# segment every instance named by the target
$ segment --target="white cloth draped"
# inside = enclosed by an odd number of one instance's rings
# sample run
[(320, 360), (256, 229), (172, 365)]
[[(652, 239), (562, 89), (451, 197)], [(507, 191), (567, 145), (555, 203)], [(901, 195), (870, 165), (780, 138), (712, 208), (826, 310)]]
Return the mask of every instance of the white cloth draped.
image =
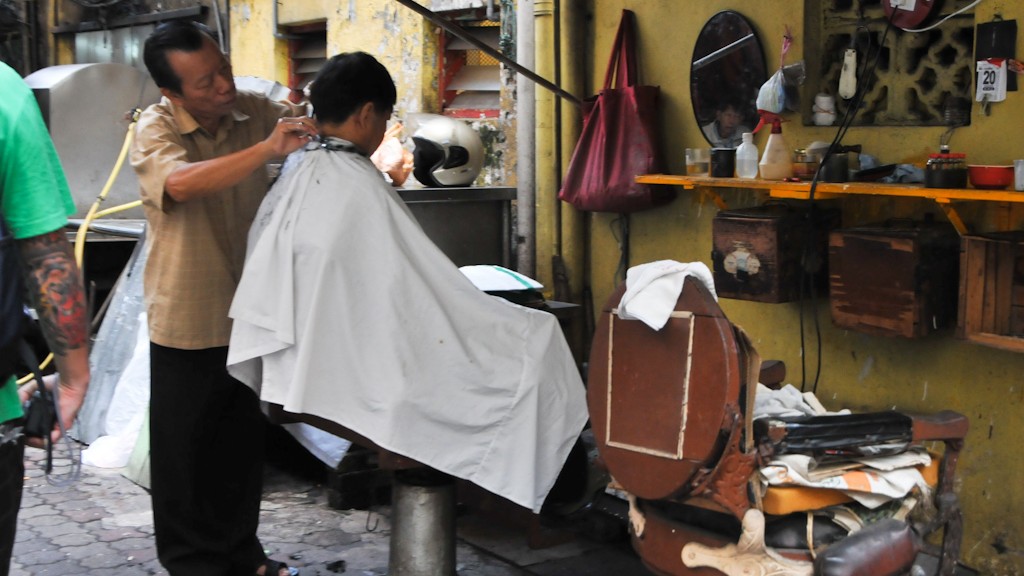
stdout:
[(343, 425), (384, 448), (470, 482), (538, 512), (587, 416), (584, 387), (556, 318), (547, 312), (521, 307), (479, 291), (423, 232), (393, 188), (387, 184), (369, 159), (350, 151), (317, 149), (290, 158), (282, 175), (265, 200), (250, 231), (247, 261), (230, 313), (234, 321), (228, 359), (229, 371), (256, 391), (262, 400), (282, 405), (289, 412), (311, 414)]
[(663, 328), (674, 309), (687, 277), (693, 277), (705, 285), (713, 297), (717, 300), (712, 273), (703, 262), (680, 263), (672, 260), (660, 260), (631, 267), (627, 270), (626, 289), (619, 303), (618, 316), (624, 320), (640, 320), (656, 331)]

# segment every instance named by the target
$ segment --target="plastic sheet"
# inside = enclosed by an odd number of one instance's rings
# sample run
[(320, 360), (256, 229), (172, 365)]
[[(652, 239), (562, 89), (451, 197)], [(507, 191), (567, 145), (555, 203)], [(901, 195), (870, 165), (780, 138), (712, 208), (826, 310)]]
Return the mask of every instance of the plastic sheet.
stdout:
[(89, 389), (78, 416), (78, 422), (71, 432), (71, 436), (86, 444), (90, 444), (101, 436), (108, 434), (107, 425), (107, 414), (118, 383), (134, 352), (136, 340), (139, 330), (139, 315), (144, 311), (143, 288), (143, 273), (147, 251), (144, 231), (132, 255), (118, 279), (111, 298), (111, 304), (100, 327), (90, 355), (91, 379)]

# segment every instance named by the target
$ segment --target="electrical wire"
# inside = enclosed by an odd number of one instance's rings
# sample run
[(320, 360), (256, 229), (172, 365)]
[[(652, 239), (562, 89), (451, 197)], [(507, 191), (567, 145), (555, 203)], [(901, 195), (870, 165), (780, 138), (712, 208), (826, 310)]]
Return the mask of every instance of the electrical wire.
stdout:
[[(874, 58), (869, 66), (865, 65), (857, 79), (857, 92), (847, 107), (838, 129), (811, 181), (808, 199), (813, 212), (816, 188), (820, 178), (821, 172), (829, 157), (836, 153), (841, 142), (856, 116), (865, 96), (869, 90), (864, 85), (865, 80), (870, 78), (868, 72), (874, 73), (888, 34), (894, 28), (893, 21), (898, 11), (894, 10), (886, 21), (886, 26), (875, 50)], [(816, 370), (811, 392), (817, 393), (823, 359), (822, 344), (818, 315), (814, 313), (814, 319), (818, 350)], [(801, 365), (802, 376), (801, 391), (806, 388), (806, 358), (804, 336), (803, 304), (801, 300), (799, 325), (800, 333)], [(902, 29), (906, 32), (916, 33), (928, 31), (937, 27), (954, 17), (976, 7), (983, 0), (976, 0), (970, 4), (948, 15), (931, 26), (919, 29)], [(804, 247), (804, 254), (806, 258), (812, 246), (817, 245), (814, 238), (809, 238)], [(816, 222), (812, 220), (808, 228), (813, 237)], [(815, 288), (812, 278), (810, 285), (813, 300)], [(868, 35), (869, 57), (865, 60), (870, 60), (870, 35)]]
[(70, 0), (74, 3), (85, 8), (94, 9), (98, 9), (110, 7), (125, 1), (123, 0)]
[[(816, 291), (813, 276), (808, 273), (806, 267), (812, 248), (817, 245), (815, 236), (816, 224), (813, 218), (814, 210), (815, 193), (823, 168), (830, 157), (838, 151), (841, 142), (856, 116), (865, 96), (870, 91), (864, 82), (869, 79), (876, 69), (884, 45), (890, 30), (894, 28), (893, 21), (897, 11), (893, 11), (886, 21), (886, 26), (876, 48), (873, 61), (870, 54), (870, 41), (868, 56), (865, 61), (870, 61), (870, 65), (865, 64), (857, 79), (857, 91), (847, 107), (835, 135), (817, 168), (810, 184), (808, 197), (811, 219), (807, 227), (809, 237), (804, 244), (804, 275), (812, 276), (809, 281), (813, 298)], [(818, 315), (815, 310), (813, 315), (817, 345), (817, 354), (815, 376), (811, 390), (816, 395), (823, 364), (822, 339)], [(804, 325), (803, 306), (801, 301), (799, 316), (802, 382), (801, 380), (801, 391), (805, 391), (807, 383), (806, 376), (806, 367), (807, 357), (804, 339)]]
[(924, 28), (916, 29), (901, 29), (906, 32), (917, 33), (929, 31), (941, 25), (950, 19), (971, 9), (980, 4), (982, 0), (975, 0), (974, 2), (964, 7), (949, 14), (935, 23)]
[[(620, 253), (620, 257), (613, 278), (614, 287), (617, 287), (620, 283), (625, 282), (629, 264), (630, 241), (629, 218), (629, 214), (623, 214), (609, 223), (612, 234), (618, 245)], [(616, 226), (618, 226), (618, 234), (616, 234)]]

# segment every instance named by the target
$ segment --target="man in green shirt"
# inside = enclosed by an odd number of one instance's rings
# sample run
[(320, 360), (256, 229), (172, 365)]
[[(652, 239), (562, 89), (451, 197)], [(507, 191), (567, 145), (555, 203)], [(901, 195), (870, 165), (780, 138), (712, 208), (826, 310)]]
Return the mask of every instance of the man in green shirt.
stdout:
[[(39, 317), (40, 327), (53, 354), (59, 374), (61, 418), (65, 427), (70, 428), (84, 398), (89, 381), (87, 312), (82, 284), (72, 251), (63, 229), (74, 206), (60, 163), (32, 92), (17, 72), (0, 62), (0, 163), (0, 213), (19, 250), (29, 298)], [(23, 459), (24, 445), (20, 431), (23, 414), (14, 375), (0, 375), (0, 576), (8, 574), (21, 497), (24, 469)], [(50, 437), (55, 441), (60, 434), (56, 426)]]

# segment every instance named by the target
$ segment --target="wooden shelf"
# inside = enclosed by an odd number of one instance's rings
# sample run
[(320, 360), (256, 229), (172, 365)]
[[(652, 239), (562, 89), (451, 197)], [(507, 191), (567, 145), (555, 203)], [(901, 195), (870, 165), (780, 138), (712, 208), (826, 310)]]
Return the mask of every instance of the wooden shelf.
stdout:
[[(1017, 279), (1017, 248), (1024, 239), (1024, 231), (969, 237), (961, 243), (958, 333), (960, 338), (983, 345), (1016, 352), (1024, 352), (1024, 337), (1018, 336), (1024, 323), (1024, 302), (1016, 295), (1024, 293), (1024, 287)], [(815, 199), (832, 199), (852, 195), (882, 196), (927, 199), (937, 202), (961, 236), (967, 235), (967, 228), (953, 207), (956, 202), (994, 202), (1024, 204), (1024, 193), (1011, 190), (957, 189), (926, 188), (922, 185), (866, 182), (828, 183), (823, 182), (816, 184)], [(678, 186), (711, 198), (720, 209), (728, 208), (716, 189), (727, 188), (765, 191), (773, 198), (808, 200), (810, 193), (810, 183), (731, 178), (720, 178), (658, 174), (636, 176), (637, 183)]]
[[(952, 206), (954, 202), (972, 201), (1024, 203), (1024, 193), (1011, 190), (957, 189), (926, 188), (921, 184), (885, 184), (873, 182), (857, 182), (833, 183), (819, 182), (815, 189), (815, 199), (832, 199), (850, 195), (866, 195), (931, 199), (940, 206), (961, 235), (968, 233), (966, 227)], [(675, 185), (687, 189), (696, 189), (710, 195), (720, 209), (727, 209), (726, 203), (712, 189), (723, 188), (766, 190), (772, 198), (781, 198), (807, 200), (810, 196), (810, 182), (791, 182), (756, 179), (722, 178), (660, 174), (636, 176), (637, 183)]]

